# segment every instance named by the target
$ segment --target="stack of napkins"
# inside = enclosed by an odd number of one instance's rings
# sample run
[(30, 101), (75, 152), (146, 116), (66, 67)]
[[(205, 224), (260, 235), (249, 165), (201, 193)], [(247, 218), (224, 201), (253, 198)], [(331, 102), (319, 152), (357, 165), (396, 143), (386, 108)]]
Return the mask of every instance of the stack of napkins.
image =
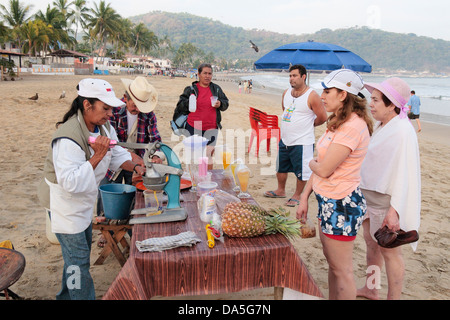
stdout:
[(191, 231), (187, 231), (189, 232), (184, 232), (177, 235), (157, 238), (151, 238), (141, 241), (136, 241), (136, 246), (140, 252), (150, 251), (155, 252), (155, 251), (159, 252), (170, 249), (183, 246), (192, 246), (201, 241), (195, 233)]

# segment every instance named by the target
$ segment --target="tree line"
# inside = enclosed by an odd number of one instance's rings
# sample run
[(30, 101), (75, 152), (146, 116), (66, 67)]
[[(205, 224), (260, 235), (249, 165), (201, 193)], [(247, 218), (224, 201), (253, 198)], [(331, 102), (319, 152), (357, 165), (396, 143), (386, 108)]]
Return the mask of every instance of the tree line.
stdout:
[(92, 8), (87, 7), (87, 0), (55, 0), (46, 9), (33, 13), (33, 5), (19, 0), (10, 0), (7, 5), (0, 5), (0, 45), (11, 41), (23, 53), (35, 57), (44, 57), (53, 51), (61, 49), (73, 50), (93, 56), (106, 56), (118, 59), (125, 59), (125, 54), (150, 55), (160, 58), (172, 59), (176, 66), (187, 68), (193, 67), (202, 62), (213, 62), (215, 58), (211, 53), (206, 54), (191, 43), (183, 43), (178, 48), (174, 48), (168, 36), (159, 37), (143, 23), (134, 23), (122, 16), (104, 0), (94, 3)]

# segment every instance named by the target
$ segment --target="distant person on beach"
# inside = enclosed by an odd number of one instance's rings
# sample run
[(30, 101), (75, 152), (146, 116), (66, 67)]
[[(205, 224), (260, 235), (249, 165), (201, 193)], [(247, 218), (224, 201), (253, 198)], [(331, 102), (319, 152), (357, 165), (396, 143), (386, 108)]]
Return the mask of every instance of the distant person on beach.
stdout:
[(321, 97), (328, 112), (332, 113), (328, 119), (327, 129), (317, 143), (317, 157), (309, 162), (309, 166), (313, 173), (302, 193), (296, 215), (299, 220), (306, 223), (308, 211), (308, 199), (311, 193), (315, 192), (318, 203), (319, 232), (324, 254), (329, 266), (328, 274), (329, 300), (342, 299), (356, 299), (356, 287), (353, 272), (353, 249), (354, 241), (361, 225), (366, 211), (365, 200), (359, 187), (360, 183), (360, 168), (367, 151), (373, 127), (372, 121), (367, 112), (367, 101), (360, 93), (364, 86), (362, 78), (352, 70), (340, 69), (330, 73), (322, 82), (324, 89)]
[(289, 172), (293, 172), (296, 177), (296, 190), (286, 203), (287, 206), (292, 207), (299, 203), (300, 195), (311, 173), (308, 163), (313, 158), (315, 138), (314, 131), (314, 127), (323, 124), (327, 118), (327, 114), (321, 100), (317, 93), (306, 85), (306, 69), (301, 65), (295, 65), (290, 67), (290, 84), (291, 88), (285, 90), (282, 96), (282, 105), (283, 115), (281, 121), (281, 138), (279, 144), (279, 148), (277, 162), (277, 189), (265, 192), (263, 196), (271, 198), (286, 198), (285, 188)]
[(240, 80), (238, 85), (239, 93), (241, 93), (242, 87), (242, 83)]
[[(94, 207), (97, 200), (98, 188), (108, 169), (115, 171), (119, 168), (130, 171), (134, 170), (140, 175), (145, 174), (145, 169), (133, 162), (130, 153), (125, 149), (119, 146), (110, 149), (110, 141), (118, 139), (115, 131), (108, 121), (112, 114), (112, 107), (118, 107), (123, 105), (122, 101), (116, 98), (114, 91), (109, 83), (100, 79), (82, 79), (77, 87), (78, 95), (73, 102), (71, 108), (57, 124), (57, 129), (53, 136), (44, 167), (44, 178), (39, 187), (38, 192), (41, 203), (45, 208), (49, 208), (52, 230), (60, 243), (64, 262), (61, 291), (56, 296), (56, 300), (95, 300), (95, 294), (94, 283), (89, 271), (92, 237), (92, 216)], [(74, 284), (70, 277), (75, 273), (78, 277), (78, 284)], [(96, 137), (95, 143), (88, 143), (88, 137)]]
[(414, 90), (413, 89), (410, 93), (410, 95), (411, 95), (407, 104), (408, 105), (410, 109), (410, 114), (409, 112), (408, 116), (411, 120), (415, 119), (417, 123), (418, 127), (418, 132), (421, 132), (421, 126), (419, 118), (420, 116), (420, 107), (421, 105), (420, 98), (416, 95)]
[[(211, 160), (214, 153), (214, 147), (216, 144), (218, 136), (218, 131), (222, 128), (221, 123), (221, 113), (227, 110), (229, 106), (229, 100), (219, 85), (212, 82), (212, 77), (213, 73), (211, 64), (203, 63), (198, 68), (199, 81), (195, 81), (191, 85), (186, 87), (180, 97), (174, 113), (173, 122), (181, 115), (188, 115), (185, 129), (190, 136), (195, 134), (208, 138), (207, 149), (207, 155), (209, 159), (208, 164), (209, 169), (213, 169), (213, 164)], [(192, 94), (196, 99), (195, 111), (189, 111), (189, 100)], [(214, 96), (217, 100), (213, 101)]]
[[(400, 247), (390, 248), (382, 248), (375, 239), (374, 234), (379, 228), (386, 226), (393, 231), (397, 231), (401, 228), (406, 231), (418, 230), (420, 224), (421, 194), (420, 159), (417, 136), (413, 127), (407, 117), (408, 108), (406, 104), (410, 91), (408, 84), (399, 78), (390, 78), (382, 83), (367, 83), (365, 86), (372, 95), (370, 106), (373, 117), (377, 121), (361, 171), (361, 189), (367, 201), (367, 213), (363, 222), (364, 236), (367, 247), (366, 257), (368, 266), (377, 266), (380, 271), (385, 264), (388, 282), (387, 299), (400, 299), (405, 270), (405, 266)], [(378, 299), (378, 289), (369, 285), (370, 279), (368, 278), (364, 287), (358, 290), (358, 296), (363, 296), (370, 299)], [(417, 242), (412, 244), (414, 251), (417, 246)]]

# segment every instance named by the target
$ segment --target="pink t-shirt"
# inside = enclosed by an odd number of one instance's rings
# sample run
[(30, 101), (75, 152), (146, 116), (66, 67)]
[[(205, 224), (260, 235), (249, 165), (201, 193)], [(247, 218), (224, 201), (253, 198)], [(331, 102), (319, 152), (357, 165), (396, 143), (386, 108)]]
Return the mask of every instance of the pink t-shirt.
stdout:
[(322, 161), (330, 144), (335, 143), (343, 145), (351, 149), (351, 152), (346, 160), (338, 166), (331, 176), (324, 178), (314, 175), (313, 180), (313, 191), (321, 195), (333, 199), (342, 199), (353, 192), (359, 185), (361, 180), (360, 173), (360, 169), (368, 148), (370, 140), (370, 136), (366, 122), (361, 118), (357, 114), (353, 113), (348, 121), (343, 124), (334, 132), (327, 130), (319, 140), (317, 144), (318, 158), (318, 162)]

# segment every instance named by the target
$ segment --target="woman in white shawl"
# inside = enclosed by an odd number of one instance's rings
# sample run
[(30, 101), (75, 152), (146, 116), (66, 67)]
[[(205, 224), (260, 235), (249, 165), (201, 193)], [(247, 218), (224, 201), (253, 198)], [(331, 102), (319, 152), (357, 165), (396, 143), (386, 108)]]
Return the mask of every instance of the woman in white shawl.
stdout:
[[(361, 168), (361, 188), (367, 202), (367, 212), (363, 223), (364, 237), (367, 247), (367, 266), (376, 273), (368, 272), (366, 285), (357, 291), (357, 295), (372, 299), (378, 299), (378, 294), (380, 271), (385, 261), (388, 283), (387, 299), (399, 299), (401, 295), (405, 267), (400, 247), (386, 248), (379, 246), (375, 239), (374, 234), (379, 228), (385, 226), (394, 231), (401, 229), (405, 231), (418, 230), (420, 223), (421, 185), (420, 174), (420, 161), (417, 137), (414, 129), (407, 116), (407, 109), (406, 105), (410, 92), (409, 84), (398, 78), (390, 78), (380, 84), (368, 83), (364, 85), (372, 95), (370, 106), (373, 117), (377, 122), (369, 146), (367, 154)], [(417, 242), (411, 244), (412, 248), (416, 251)]]

